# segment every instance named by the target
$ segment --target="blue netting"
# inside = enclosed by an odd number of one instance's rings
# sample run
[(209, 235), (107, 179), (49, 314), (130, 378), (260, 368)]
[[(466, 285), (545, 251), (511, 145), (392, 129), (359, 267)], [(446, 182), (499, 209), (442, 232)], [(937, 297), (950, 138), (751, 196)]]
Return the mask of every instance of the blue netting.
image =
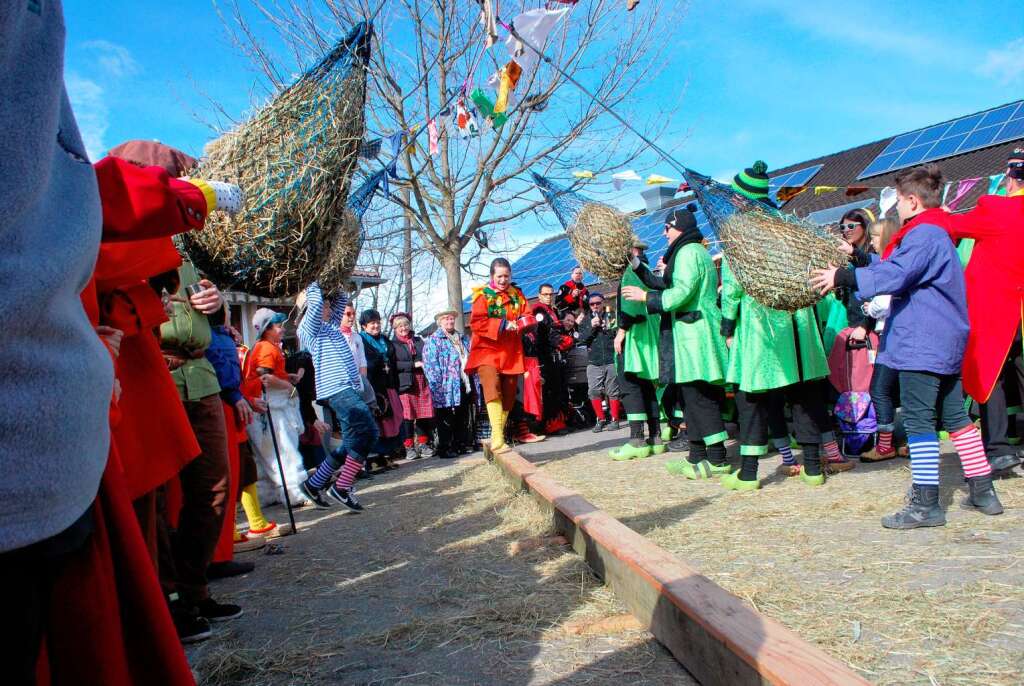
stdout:
[(364, 131), (365, 78), (373, 27), (365, 22), (357, 24), (331, 51), (243, 125), (208, 145), (208, 156), (196, 171), (197, 176), (239, 183), (245, 196), (244, 208), (234, 220), (215, 214), (208, 219), (206, 230), (189, 234), (182, 242), (197, 266), (225, 287), (268, 296), (282, 296), (297, 292), (318, 275), (332, 250), (336, 219), (346, 208), (346, 201)]

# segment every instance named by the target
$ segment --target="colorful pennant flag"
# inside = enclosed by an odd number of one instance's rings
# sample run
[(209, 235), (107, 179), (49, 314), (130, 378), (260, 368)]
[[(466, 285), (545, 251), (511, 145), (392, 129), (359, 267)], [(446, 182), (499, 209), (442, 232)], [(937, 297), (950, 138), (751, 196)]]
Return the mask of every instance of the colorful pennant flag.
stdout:
[(897, 193), (895, 187), (886, 187), (881, 190), (879, 201), (879, 205), (882, 219), (884, 218), (891, 209), (896, 205), (897, 199)]
[(466, 108), (464, 99), (459, 97), (456, 107), (456, 127), (458, 130), (461, 138), (468, 138), (479, 134), (479, 127), (473, 114)]
[(1005, 176), (1004, 172), (989, 177), (989, 181), (990, 181), (988, 189), (987, 194), (992, 195), (996, 194)]
[(633, 170), (627, 170), (623, 172), (619, 172), (612, 175), (613, 185), (616, 190), (620, 190), (626, 182), (641, 182), (643, 179)]
[(959, 181), (955, 195), (946, 205), (951, 210), (956, 210), (958, 206), (963, 200), (974, 188), (981, 180), (980, 176), (979, 178), (972, 178)]
[(438, 128), (434, 119), (430, 119), (428, 123), (429, 155), (433, 156), (439, 154), (439, 133)]
[(856, 196), (869, 190), (869, 186), (849, 186), (846, 188), (845, 195), (848, 197)]
[(840, 188), (836, 186), (814, 186), (814, 193), (816, 196), (836, 191)]
[(676, 182), (676, 180), (672, 179), (659, 175), (655, 174), (651, 174), (646, 180), (646, 185), (658, 185)]
[(492, 127), (496, 130), (500, 128), (507, 120), (507, 115), (502, 112), (495, 112), (493, 103), (481, 89), (477, 88), (471, 93), (470, 97), (484, 118), (490, 120)]
[(807, 190), (807, 186), (783, 186), (778, 189), (775, 194), (778, 201), (782, 203), (786, 203), (793, 198)]
[(586, 170), (573, 171), (573, 175), (575, 178), (586, 179), (593, 179), (595, 175), (592, 171)]

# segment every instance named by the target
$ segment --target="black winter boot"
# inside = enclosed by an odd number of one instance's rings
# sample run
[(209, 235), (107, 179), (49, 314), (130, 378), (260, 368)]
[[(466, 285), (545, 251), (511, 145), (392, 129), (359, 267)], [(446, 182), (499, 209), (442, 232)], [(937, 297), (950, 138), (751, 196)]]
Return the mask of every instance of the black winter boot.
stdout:
[(969, 493), (961, 502), (962, 508), (978, 510), (988, 515), (998, 515), (1004, 512), (993, 485), (991, 475), (982, 477), (967, 478)]
[(946, 522), (945, 515), (939, 504), (939, 487), (935, 485), (923, 485), (913, 484), (907, 502), (903, 509), (891, 515), (883, 517), (881, 521), (883, 527), (893, 529), (909, 529), (921, 527), (944, 526)]

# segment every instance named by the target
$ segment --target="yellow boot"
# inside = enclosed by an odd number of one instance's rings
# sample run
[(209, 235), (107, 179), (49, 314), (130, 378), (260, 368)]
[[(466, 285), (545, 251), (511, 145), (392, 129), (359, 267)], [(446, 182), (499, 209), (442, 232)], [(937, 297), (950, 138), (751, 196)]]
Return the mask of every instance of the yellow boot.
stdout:
[(506, 451), (507, 447), (504, 437), (504, 427), (507, 416), (507, 412), (503, 411), (501, 400), (486, 402), (486, 407), (489, 420), (491, 427), (491, 451), (496, 454)]

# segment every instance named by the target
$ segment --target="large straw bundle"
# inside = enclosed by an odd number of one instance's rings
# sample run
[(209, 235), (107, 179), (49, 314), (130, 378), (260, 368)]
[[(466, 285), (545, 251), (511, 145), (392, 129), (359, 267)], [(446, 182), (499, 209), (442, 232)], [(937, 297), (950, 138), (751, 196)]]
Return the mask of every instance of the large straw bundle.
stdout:
[(838, 237), (823, 228), (790, 215), (783, 215), (776, 209), (746, 198), (729, 187), (688, 169), (686, 177), (720, 241), (722, 249), (737, 280), (748, 294), (767, 307), (791, 312), (814, 304), (822, 297), (807, 284), (813, 269), (845, 264), (848, 258), (837, 249)]
[(238, 183), (245, 195), (245, 208), (233, 219), (218, 212), (208, 218), (205, 230), (187, 234), (182, 243), (197, 266), (223, 286), (271, 297), (293, 294), (316, 278), (332, 250), (364, 132), (365, 78), (372, 26), (361, 22), (320, 62), (237, 129), (208, 144), (206, 157), (194, 172), (196, 176)]
[(624, 214), (607, 205), (593, 201), (579, 194), (561, 187), (535, 172), (533, 178), (565, 229), (575, 256), (583, 268), (606, 281), (613, 281), (620, 278), (628, 263), (631, 248), (635, 239), (630, 222)]
[(325, 294), (331, 296), (345, 287), (354, 270), (365, 236), (362, 224), (362, 218), (369, 206), (373, 196), (387, 171), (380, 171), (369, 177), (358, 189), (351, 193), (346, 206), (334, 226), (333, 246), (317, 280)]

